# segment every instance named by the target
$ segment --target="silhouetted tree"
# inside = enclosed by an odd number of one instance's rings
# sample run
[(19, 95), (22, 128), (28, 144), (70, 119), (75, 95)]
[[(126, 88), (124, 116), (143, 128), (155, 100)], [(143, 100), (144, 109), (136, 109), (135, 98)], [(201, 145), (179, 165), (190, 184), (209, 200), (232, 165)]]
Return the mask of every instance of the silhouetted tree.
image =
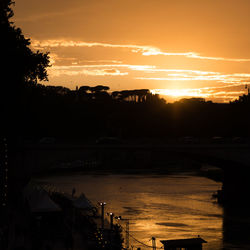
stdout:
[(88, 86), (81, 86), (78, 90), (78, 95), (81, 101), (85, 101), (92, 98), (92, 95), (88, 92), (90, 91), (90, 87)]
[(120, 94), (120, 92), (118, 91), (114, 91), (111, 93), (111, 97), (114, 99), (118, 99)]
[[(2, 104), (1, 106), (4, 107), (5, 121), (7, 121), (11, 118), (16, 118), (16, 115), (22, 113), (24, 110), (24, 106), (22, 106), (24, 99), (23, 92), (25, 84), (29, 83), (36, 84), (38, 80), (47, 80), (47, 73), (46, 69), (49, 65), (49, 58), (47, 53), (42, 53), (38, 51), (34, 52), (30, 49), (30, 40), (25, 38), (20, 28), (18, 28), (9, 20), (13, 16), (13, 12), (11, 8), (14, 2), (10, 0), (0, 0), (0, 27), (1, 37), (0, 41), (1, 59), (1, 74), (0, 97)], [(9, 124), (13, 124), (13, 119)], [(12, 110), (11, 107), (15, 107)]]
[(183, 98), (176, 102), (176, 103), (190, 105), (194, 105), (206, 103), (205, 99), (204, 98), (200, 98), (194, 97), (196, 98)]
[(250, 94), (246, 95), (245, 94), (241, 96), (239, 96), (239, 98), (229, 103), (245, 104), (248, 104), (249, 106), (250, 102)]
[(147, 95), (151, 92), (147, 89), (139, 89), (137, 90), (131, 90), (113, 91), (111, 95), (113, 99), (124, 101), (135, 102), (141, 103), (139, 102), (145, 102), (147, 98)]
[(78, 91), (82, 92), (86, 92), (85, 93), (90, 90), (90, 87), (88, 86), (81, 86)]
[(89, 89), (93, 92), (95, 92), (108, 91), (110, 88), (108, 86), (98, 85), (94, 87), (92, 87)]
[(150, 93), (149, 89), (141, 89), (136, 91), (138, 98), (138, 102), (145, 102), (146, 100), (147, 95)]
[(90, 90), (92, 94), (92, 98), (95, 99), (99, 100), (102, 99), (109, 99), (110, 96), (109, 95), (107, 92), (110, 88), (108, 86), (98, 85), (94, 87), (89, 87), (89, 91)]
[(1, 51), (2, 71), (1, 78), (8, 82), (12, 81), (12, 89), (14, 84), (20, 84), (29, 82), (33, 83), (37, 83), (37, 80), (47, 80), (47, 73), (46, 68), (49, 64), (49, 58), (47, 53), (45, 54), (41, 53), (38, 51), (34, 52), (29, 48), (30, 40), (25, 38), (22, 33), (21, 29), (16, 27), (9, 19), (13, 16), (13, 12), (10, 6), (15, 3), (10, 0), (1, 0), (0, 17), (1, 41), (0, 39)]
[(131, 97), (131, 91), (127, 90), (123, 90), (121, 91), (120, 91), (119, 95), (119, 99), (123, 101), (126, 101), (124, 100), (129, 101), (129, 97)]
[(30, 40), (25, 38), (20, 28), (17, 28), (10, 19), (13, 15), (12, 5), (15, 3), (11, 0), (0, 0), (0, 32), (1, 36), (0, 41), (0, 60), (1, 64), (0, 77), (0, 102), (1, 124), (1, 129), (0, 133), (7, 139), (8, 149), (9, 178), (8, 193), (8, 198), (11, 204), (15, 207), (22, 187), (27, 181), (29, 177), (29, 174), (25, 173), (25, 166), (22, 165), (22, 156), (23, 156), (17, 146), (20, 140), (25, 133), (32, 132), (36, 127), (36, 121), (38, 117), (33, 116), (30, 112), (32, 108), (31, 103), (28, 99), (26, 88), (29, 84), (37, 84), (38, 81), (47, 80), (47, 74), (46, 67), (49, 66), (49, 58), (47, 53), (44, 54), (38, 51), (34, 52), (30, 49)]

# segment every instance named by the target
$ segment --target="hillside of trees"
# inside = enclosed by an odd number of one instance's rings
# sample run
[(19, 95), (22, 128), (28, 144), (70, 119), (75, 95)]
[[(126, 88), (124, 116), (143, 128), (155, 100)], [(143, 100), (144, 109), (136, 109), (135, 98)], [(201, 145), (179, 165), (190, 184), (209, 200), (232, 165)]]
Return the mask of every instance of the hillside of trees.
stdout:
[(59, 86), (47, 86), (39, 84), (26, 84), (23, 97), (25, 109), (24, 109), (22, 134), (26, 137), (36, 139), (47, 136), (51, 136), (63, 141), (68, 141), (87, 142), (103, 136), (115, 137), (119, 137), (123, 139), (142, 138), (159, 138), (163, 140), (170, 138), (185, 136), (205, 137), (218, 136), (228, 137), (231, 136), (248, 136), (249, 126), (249, 95), (242, 96), (237, 100), (231, 103), (225, 104), (212, 103), (211, 101), (206, 101), (202, 98), (197, 98), (183, 99), (174, 103), (168, 103), (157, 95), (152, 94), (149, 90), (145, 89), (135, 90), (127, 90), (110, 92), (108, 86), (99, 85), (94, 87), (82, 86), (73, 90)]

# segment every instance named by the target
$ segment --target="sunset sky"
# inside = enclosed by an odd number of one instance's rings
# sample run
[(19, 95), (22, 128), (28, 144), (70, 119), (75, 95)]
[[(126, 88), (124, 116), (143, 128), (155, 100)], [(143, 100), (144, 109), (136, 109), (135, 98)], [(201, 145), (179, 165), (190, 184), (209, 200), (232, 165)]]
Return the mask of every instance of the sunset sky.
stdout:
[(33, 48), (50, 52), (52, 67), (49, 68), (49, 85), (62, 85), (73, 89), (77, 86), (88, 85), (88, 86), (105, 85), (109, 86), (112, 91), (126, 89), (133, 89), (148, 88), (158, 93), (167, 95), (166, 99), (171, 102), (176, 98), (199, 96), (218, 102), (228, 102), (247, 92), (244, 86), (250, 82), (250, 0), (244, 0), (83, 0), (16, 0), (13, 20), (17, 26), (21, 28), (26, 37), (31, 38)]

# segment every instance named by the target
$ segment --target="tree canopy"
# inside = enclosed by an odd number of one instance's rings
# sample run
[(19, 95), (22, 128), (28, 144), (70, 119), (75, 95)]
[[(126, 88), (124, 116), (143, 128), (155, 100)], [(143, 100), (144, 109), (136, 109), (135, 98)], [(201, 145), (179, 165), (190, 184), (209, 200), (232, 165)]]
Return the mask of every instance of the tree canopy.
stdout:
[(26, 109), (22, 104), (23, 99), (22, 92), (25, 85), (29, 83), (36, 84), (38, 81), (47, 80), (47, 71), (46, 69), (49, 65), (49, 58), (48, 53), (42, 53), (38, 51), (33, 52), (30, 46), (30, 40), (24, 37), (21, 29), (15, 26), (11, 19), (14, 14), (12, 8), (14, 2), (11, 0), (0, 0), (0, 30), (1, 36), (0, 43), (1, 57), (0, 95), (1, 105), (4, 109), (2, 113), (5, 114), (5, 120), (12, 119), (11, 123), (13, 123), (16, 115), (21, 113)]
[(14, 2), (10, 0), (0, 0), (0, 24), (1, 38), (0, 42), (1, 54), (1, 89), (5, 95), (13, 95), (13, 91), (17, 90), (18, 91), (23, 84), (28, 83), (37, 83), (38, 80), (47, 80), (47, 73), (46, 69), (49, 65), (49, 58), (48, 53), (42, 53), (38, 51), (33, 52), (30, 47), (30, 40), (24, 37), (20, 28), (16, 27), (12, 21), (10, 20), (13, 16), (13, 12), (11, 8)]

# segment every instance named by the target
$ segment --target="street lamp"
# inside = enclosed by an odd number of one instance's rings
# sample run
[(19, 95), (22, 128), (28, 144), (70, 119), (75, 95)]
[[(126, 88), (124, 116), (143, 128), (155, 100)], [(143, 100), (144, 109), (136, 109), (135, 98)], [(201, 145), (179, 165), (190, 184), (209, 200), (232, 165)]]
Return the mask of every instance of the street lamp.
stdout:
[(110, 216), (110, 229), (113, 230), (113, 220), (114, 214), (111, 212), (106, 214), (109, 216)]
[(104, 207), (106, 204), (106, 202), (99, 202), (99, 204), (101, 207), (101, 227), (103, 231), (104, 228)]
[(156, 238), (154, 237), (152, 237), (152, 246), (153, 250), (156, 250)]
[(121, 220), (125, 221), (126, 225), (126, 230), (125, 228), (126, 236), (126, 249), (129, 249), (129, 219), (123, 218), (121, 217), (123, 216), (116, 216), (115, 218), (119, 220)]

